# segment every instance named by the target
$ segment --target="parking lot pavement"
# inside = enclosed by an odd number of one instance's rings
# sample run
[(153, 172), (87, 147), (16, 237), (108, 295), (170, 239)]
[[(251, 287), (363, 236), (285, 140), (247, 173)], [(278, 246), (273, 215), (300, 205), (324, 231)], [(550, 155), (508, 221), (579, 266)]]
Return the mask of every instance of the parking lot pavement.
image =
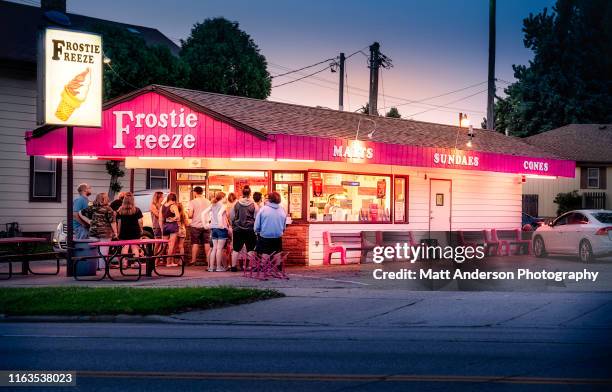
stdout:
[[(283, 291), (306, 289), (360, 289), (374, 291), (383, 290), (434, 291), (485, 291), (508, 292), (612, 292), (612, 258), (601, 259), (589, 264), (580, 263), (576, 258), (563, 256), (539, 259), (531, 256), (490, 257), (476, 265), (462, 265), (458, 267), (469, 272), (477, 268), (486, 271), (515, 271), (520, 268), (536, 271), (546, 270), (556, 272), (586, 270), (599, 273), (595, 282), (584, 280), (578, 282), (567, 279), (560, 282), (549, 280), (480, 280), (459, 281), (452, 279), (424, 280), (377, 280), (373, 278), (373, 270), (381, 268), (387, 271), (414, 270), (431, 268), (435, 270), (448, 269), (454, 270), (458, 265), (447, 262), (419, 262), (412, 264), (405, 262), (392, 262), (381, 264), (357, 264), (322, 266), (296, 266), (288, 267), (289, 280), (270, 279), (264, 281), (246, 278), (241, 272), (235, 273), (228, 272), (216, 273), (207, 272), (204, 267), (187, 267), (185, 276), (179, 278), (143, 277), (139, 282), (115, 282), (107, 280), (100, 282), (81, 282), (65, 276), (64, 266), (58, 276), (15, 275), (9, 280), (0, 280), (0, 287), (75, 286), (108, 286), (163, 287), (230, 285), (240, 287), (257, 287), (274, 288)], [(37, 263), (34, 268), (38, 270), (51, 270), (51, 264)], [(0, 272), (6, 266), (0, 265)]]

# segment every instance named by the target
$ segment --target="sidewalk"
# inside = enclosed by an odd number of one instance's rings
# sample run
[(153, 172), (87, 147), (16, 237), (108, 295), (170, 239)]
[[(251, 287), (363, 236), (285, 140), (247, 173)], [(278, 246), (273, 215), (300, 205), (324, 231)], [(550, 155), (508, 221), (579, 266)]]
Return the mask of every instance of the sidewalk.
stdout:
[[(473, 281), (439, 280), (432, 281), (376, 280), (372, 278), (372, 270), (383, 267), (386, 271), (405, 269), (432, 268), (446, 268), (448, 265), (418, 262), (414, 264), (403, 262), (393, 262), (382, 264), (356, 264), (306, 267), (302, 266), (287, 267), (289, 280), (272, 279), (263, 281), (244, 277), (241, 271), (234, 273), (228, 272), (212, 273), (206, 271), (205, 267), (188, 267), (184, 276), (179, 278), (163, 277), (144, 277), (136, 282), (116, 282), (106, 279), (99, 282), (76, 281), (72, 278), (66, 277), (64, 266), (58, 276), (15, 275), (9, 280), (0, 280), (0, 287), (74, 286), (108, 287), (113, 286), (154, 287), (182, 287), (227, 285), (241, 287), (269, 288), (282, 290), (291, 289), (360, 289), (368, 291), (418, 291), (523, 292), (612, 292), (612, 258), (601, 259), (589, 264), (584, 264), (570, 257), (552, 257), (540, 259), (530, 256), (512, 256), (508, 257), (492, 257), (486, 260), (485, 266), (491, 270), (510, 270), (519, 268), (544, 269), (551, 271), (581, 271), (585, 269), (599, 272), (597, 282), (584, 281), (578, 282), (567, 280), (563, 282), (545, 281), (491, 281), (481, 280)], [(38, 262), (32, 267), (38, 270), (52, 270), (51, 264), (44, 266)], [(20, 266), (16, 264), (15, 268), (19, 270)]]
[(506, 327), (521, 328), (535, 327), (548, 328), (612, 328), (612, 295), (605, 293), (512, 293), (434, 292), (376, 291), (356, 289), (284, 289), (287, 297), (235, 307), (193, 312), (172, 316), (174, 320), (213, 324), (317, 326), (336, 327), (371, 327), (374, 334), (377, 328), (402, 327), (483, 327), (502, 328)]

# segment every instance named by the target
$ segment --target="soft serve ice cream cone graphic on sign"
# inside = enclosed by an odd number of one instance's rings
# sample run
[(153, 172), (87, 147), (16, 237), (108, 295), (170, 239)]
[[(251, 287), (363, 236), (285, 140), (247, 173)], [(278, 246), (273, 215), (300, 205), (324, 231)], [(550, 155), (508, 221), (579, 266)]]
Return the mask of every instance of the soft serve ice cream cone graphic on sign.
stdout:
[(61, 93), (61, 100), (56, 110), (55, 114), (57, 118), (63, 121), (67, 121), (77, 108), (78, 109), (87, 98), (91, 81), (91, 71), (89, 67), (77, 75), (69, 82), (65, 86)]

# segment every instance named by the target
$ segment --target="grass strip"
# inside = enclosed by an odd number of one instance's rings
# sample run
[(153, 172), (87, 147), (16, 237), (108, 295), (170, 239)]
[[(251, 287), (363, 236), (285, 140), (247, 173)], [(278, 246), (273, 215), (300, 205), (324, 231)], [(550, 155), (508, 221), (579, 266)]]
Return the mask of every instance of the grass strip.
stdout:
[(81, 315), (85, 316), (126, 314), (133, 315), (148, 315), (153, 314), (164, 315), (194, 310), (208, 309), (247, 303), (285, 296), (276, 290), (241, 288), (222, 286), (218, 287), (155, 288), (113, 287), (104, 288), (82, 287), (4, 288), (0, 288), (0, 314), (11, 315), (64, 315), (68, 316)]

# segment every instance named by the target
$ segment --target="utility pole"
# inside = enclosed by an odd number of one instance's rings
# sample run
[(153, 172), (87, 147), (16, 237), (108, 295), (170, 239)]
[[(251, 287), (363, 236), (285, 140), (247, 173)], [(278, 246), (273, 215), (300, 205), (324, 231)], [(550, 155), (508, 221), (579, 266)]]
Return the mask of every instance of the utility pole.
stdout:
[(345, 71), (344, 66), (345, 68), (345, 54), (340, 52), (339, 61), (339, 110), (342, 111), (344, 110), (343, 102), (344, 94), (344, 87)]
[(370, 47), (370, 58), (369, 62), (370, 74), (369, 97), (369, 115), (377, 115), (378, 77), (379, 79), (379, 68), (381, 64), (380, 55), (380, 45), (378, 42), (374, 42)]
[(380, 53), (380, 45), (378, 42), (374, 42), (370, 47), (370, 57), (369, 62), (370, 74), (369, 97), (369, 102), (368, 104), (369, 108), (368, 115), (378, 115), (377, 107), (378, 87), (379, 69), (381, 66), (386, 69), (392, 68), (392, 60), (383, 54)]
[(488, 69), (488, 85), (487, 108), (487, 116), (486, 125), (489, 130), (495, 130), (494, 96), (495, 94), (495, 67), (496, 37), (496, 0), (489, 0), (489, 46)]

